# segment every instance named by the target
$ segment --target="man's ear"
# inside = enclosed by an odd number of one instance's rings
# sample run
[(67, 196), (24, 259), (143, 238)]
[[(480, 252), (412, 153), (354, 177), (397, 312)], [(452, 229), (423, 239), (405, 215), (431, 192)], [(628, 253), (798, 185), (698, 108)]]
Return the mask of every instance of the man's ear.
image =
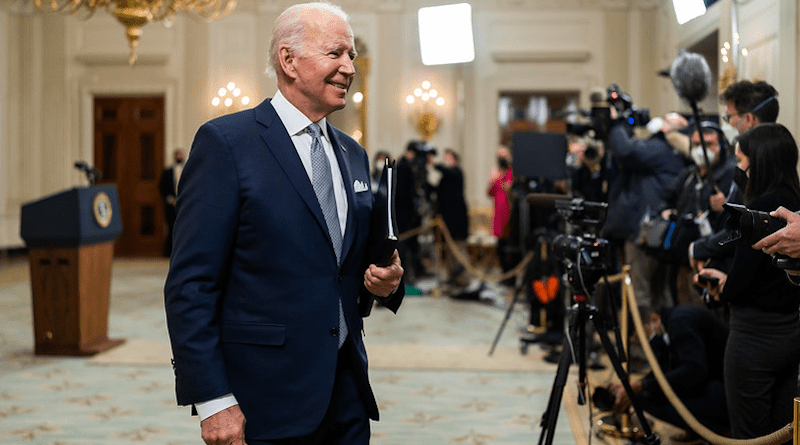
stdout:
[(295, 66), (296, 58), (293, 52), (286, 46), (281, 46), (278, 51), (278, 60), (282, 70), (285, 76), (294, 80), (297, 76), (297, 74)]
[(757, 119), (752, 113), (748, 112), (741, 116), (741, 118), (747, 123), (749, 129), (755, 127), (759, 123)]

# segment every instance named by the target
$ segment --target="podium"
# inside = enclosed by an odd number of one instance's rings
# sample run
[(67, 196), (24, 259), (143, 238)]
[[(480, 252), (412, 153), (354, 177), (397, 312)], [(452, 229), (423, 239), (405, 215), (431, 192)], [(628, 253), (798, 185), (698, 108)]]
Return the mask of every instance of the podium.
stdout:
[(28, 248), (31, 280), (35, 350), (35, 355), (89, 356), (121, 344), (124, 340), (110, 340), (107, 336), (111, 274), (115, 241), (122, 231), (121, 214), (115, 184), (73, 188), (23, 205), (21, 211), (21, 235)]

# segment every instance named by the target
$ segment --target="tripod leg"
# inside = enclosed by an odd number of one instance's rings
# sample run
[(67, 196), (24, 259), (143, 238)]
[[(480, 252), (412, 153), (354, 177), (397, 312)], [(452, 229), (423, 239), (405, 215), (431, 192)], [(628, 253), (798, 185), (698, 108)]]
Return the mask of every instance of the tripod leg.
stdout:
[(547, 408), (542, 417), (541, 425), (542, 429), (538, 444), (541, 445), (551, 445), (552, 443), (563, 394), (564, 387), (565, 387), (572, 359), (570, 352), (570, 345), (569, 334), (567, 334), (564, 340), (556, 374), (555, 379), (550, 395)]
[(503, 320), (494, 339), (488, 354), (490, 357), (493, 353), (508, 321), (521, 292), (523, 286), (518, 286), (515, 290), (514, 296), (506, 312)]
[(660, 440), (657, 434), (653, 433), (644, 415), (644, 413), (635, 396), (629, 382), (628, 374), (623, 368), (620, 360), (607, 334), (605, 325), (596, 309), (592, 309), (591, 318), (600, 337), (604, 348), (634, 408), (635, 413), (641, 424), (643, 430), (646, 436), (646, 444), (651, 445), (660, 444)]

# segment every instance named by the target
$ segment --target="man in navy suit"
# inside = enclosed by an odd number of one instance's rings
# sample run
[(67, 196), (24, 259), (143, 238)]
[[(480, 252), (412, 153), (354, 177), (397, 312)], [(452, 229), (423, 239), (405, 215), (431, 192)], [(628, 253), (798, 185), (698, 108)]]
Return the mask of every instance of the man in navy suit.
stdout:
[[(370, 419), (378, 420), (377, 406), (369, 382), (358, 300), (373, 297), (396, 313), (403, 297), (402, 268), (397, 251), (386, 268), (369, 263), (367, 241), (373, 204), (368, 155), (358, 143), (326, 122), (326, 115), (345, 106), (347, 90), (354, 74), (355, 41), (345, 13), (328, 3), (293, 5), (277, 18), (270, 49), (270, 64), (277, 77), (278, 93), (255, 108), (224, 116), (204, 124), (197, 132), (180, 181), (174, 248), (165, 289), (165, 305), (173, 355), (178, 405), (193, 405), (201, 419), (202, 439), (208, 444), (368, 444)], [(319, 152), (323, 147), (327, 157), (326, 173), (330, 200), (316, 197)]]

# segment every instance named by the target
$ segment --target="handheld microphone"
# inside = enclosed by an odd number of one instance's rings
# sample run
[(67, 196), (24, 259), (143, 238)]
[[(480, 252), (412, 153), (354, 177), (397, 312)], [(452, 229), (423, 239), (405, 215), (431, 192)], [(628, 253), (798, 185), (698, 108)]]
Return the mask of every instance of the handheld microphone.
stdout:
[(702, 101), (706, 96), (712, 84), (712, 74), (705, 58), (700, 54), (683, 51), (680, 54), (673, 62), (670, 69), (670, 77), (672, 84), (679, 96), (691, 104)]

